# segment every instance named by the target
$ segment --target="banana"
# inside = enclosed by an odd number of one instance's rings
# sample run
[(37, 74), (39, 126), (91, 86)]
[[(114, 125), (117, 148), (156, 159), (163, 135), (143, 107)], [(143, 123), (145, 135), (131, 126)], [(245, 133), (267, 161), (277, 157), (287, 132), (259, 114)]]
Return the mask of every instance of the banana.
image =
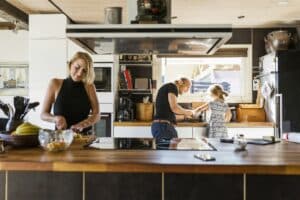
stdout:
[(40, 127), (39, 127), (28, 122), (25, 122), (23, 123), (17, 127), (16, 131), (15, 132), (16, 135), (34, 135), (38, 134)]

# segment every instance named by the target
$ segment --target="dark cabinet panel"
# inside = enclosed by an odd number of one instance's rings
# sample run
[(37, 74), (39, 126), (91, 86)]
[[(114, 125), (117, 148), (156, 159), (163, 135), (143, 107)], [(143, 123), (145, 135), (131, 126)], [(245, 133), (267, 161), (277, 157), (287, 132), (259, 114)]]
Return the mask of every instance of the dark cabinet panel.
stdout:
[(252, 34), (252, 29), (233, 29), (232, 32), (232, 37), (228, 42), (228, 44), (251, 44), (252, 42), (251, 36)]
[(4, 200), (5, 198), (5, 173), (4, 171), (0, 171), (0, 200)]
[(272, 175), (268, 176), (264, 175), (251, 175), (247, 176), (247, 187), (246, 191), (247, 195), (247, 200), (264, 200), (268, 199), (273, 200), (299, 200), (299, 190), (300, 176), (288, 176)]
[(132, 173), (128, 174), (122, 173), (86, 173), (85, 179), (86, 187), (86, 200), (104, 199), (107, 200), (142, 200), (157, 200), (161, 199), (161, 174), (152, 174), (138, 173), (136, 174)]
[(31, 200), (35, 199), (42, 200), (82, 200), (82, 173), (65, 173), (43, 172), (8, 172), (8, 200)]
[(239, 200), (243, 199), (243, 175), (224, 175), (202, 174), (165, 174), (165, 200), (197, 200), (201, 199), (218, 200), (222, 199)]

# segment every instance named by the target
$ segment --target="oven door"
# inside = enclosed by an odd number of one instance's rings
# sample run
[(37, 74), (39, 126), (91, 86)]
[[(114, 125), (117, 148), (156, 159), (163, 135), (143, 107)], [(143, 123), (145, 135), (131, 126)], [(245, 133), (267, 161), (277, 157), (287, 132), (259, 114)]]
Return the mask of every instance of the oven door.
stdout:
[(94, 126), (94, 131), (96, 136), (99, 137), (110, 137), (113, 135), (111, 134), (112, 128), (112, 113), (101, 113), (100, 115), (100, 119)]

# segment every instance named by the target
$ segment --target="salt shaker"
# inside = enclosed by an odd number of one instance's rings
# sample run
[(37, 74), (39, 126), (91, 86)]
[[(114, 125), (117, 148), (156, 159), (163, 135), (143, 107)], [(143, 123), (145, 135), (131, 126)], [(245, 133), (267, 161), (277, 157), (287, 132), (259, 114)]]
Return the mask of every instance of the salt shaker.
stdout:
[(239, 134), (239, 136), (238, 134), (235, 140), (236, 146), (237, 144), (236, 150), (238, 150), (242, 151), (246, 150), (247, 142), (247, 141), (244, 136), (243, 134)]

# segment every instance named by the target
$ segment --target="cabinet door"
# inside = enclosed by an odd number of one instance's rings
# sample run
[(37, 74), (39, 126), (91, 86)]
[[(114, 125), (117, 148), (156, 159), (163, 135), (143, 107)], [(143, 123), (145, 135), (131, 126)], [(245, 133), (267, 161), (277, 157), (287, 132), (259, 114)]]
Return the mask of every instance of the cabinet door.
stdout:
[(178, 134), (178, 138), (192, 138), (193, 136), (193, 128), (191, 127), (176, 127), (177, 132)]
[(238, 134), (242, 134), (246, 137), (244, 138), (262, 138), (264, 136), (274, 136), (274, 129), (271, 127), (261, 127), (259, 128), (228, 128), (228, 135), (229, 137), (233, 137), (237, 135)]
[(149, 126), (115, 126), (114, 129), (114, 137), (121, 138), (153, 138), (151, 132), (151, 127)]
[(208, 135), (207, 131), (207, 127), (193, 127), (193, 138), (198, 138), (207, 137)]

